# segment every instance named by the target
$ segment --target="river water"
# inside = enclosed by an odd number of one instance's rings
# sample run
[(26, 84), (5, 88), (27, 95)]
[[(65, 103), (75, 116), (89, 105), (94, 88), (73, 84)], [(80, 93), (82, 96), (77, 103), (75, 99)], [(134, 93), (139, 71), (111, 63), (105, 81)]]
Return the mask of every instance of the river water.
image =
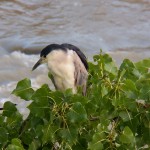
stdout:
[(100, 48), (105, 52), (110, 54), (118, 64), (125, 58), (129, 58), (135, 61), (150, 57), (150, 0), (78, 0), (74, 1), (68, 0), (14, 0), (1, 0), (0, 3), (0, 106), (2, 106), (5, 101), (10, 100), (20, 104), (20, 105), (24, 106), (24, 102), (18, 100), (13, 96), (10, 93), (15, 87), (18, 80), (20, 80), (26, 77), (30, 78), (34, 87), (36, 88), (45, 83), (51, 84), (47, 76), (47, 68), (43, 65), (34, 72), (30, 72), (33, 65), (37, 60), (39, 56), (38, 55), (42, 48), (51, 43), (70, 43), (76, 45), (85, 53), (90, 61), (93, 55), (99, 53)]

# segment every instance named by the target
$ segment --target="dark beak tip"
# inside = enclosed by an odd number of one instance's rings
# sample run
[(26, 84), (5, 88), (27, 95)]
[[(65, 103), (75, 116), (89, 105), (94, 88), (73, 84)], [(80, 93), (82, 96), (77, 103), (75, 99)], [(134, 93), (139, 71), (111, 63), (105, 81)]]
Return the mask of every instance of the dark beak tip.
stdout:
[(32, 71), (33, 71), (40, 65), (34, 65), (32, 69)]
[(40, 65), (41, 65), (42, 60), (41, 59), (33, 66), (32, 71), (33, 71)]

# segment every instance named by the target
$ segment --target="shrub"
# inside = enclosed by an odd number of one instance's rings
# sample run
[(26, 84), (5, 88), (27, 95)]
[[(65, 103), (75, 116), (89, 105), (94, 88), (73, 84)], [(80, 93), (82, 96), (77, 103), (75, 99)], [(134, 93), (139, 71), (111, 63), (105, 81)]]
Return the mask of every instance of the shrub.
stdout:
[(88, 149), (92, 150), (111, 149), (125, 150), (128, 149), (150, 149), (150, 59), (146, 59), (136, 63), (134, 63), (127, 59), (125, 59), (118, 69), (109, 55), (100, 53), (100, 54), (93, 57), (94, 61), (93, 63), (89, 62), (89, 78), (88, 83), (87, 96), (83, 97), (80, 93), (73, 95), (69, 89), (65, 92), (53, 91), (45, 84), (35, 91), (32, 88), (30, 79), (26, 79), (19, 81), (16, 87), (12, 93), (24, 100), (32, 100), (31, 104), (28, 106), (30, 113), (25, 121), (22, 116), (18, 111), (16, 107), (13, 103), (8, 101), (4, 105), (3, 113), (0, 116), (0, 148), (10, 150), (22, 150), (26, 149), (31, 150), (65, 149), (79, 150)]

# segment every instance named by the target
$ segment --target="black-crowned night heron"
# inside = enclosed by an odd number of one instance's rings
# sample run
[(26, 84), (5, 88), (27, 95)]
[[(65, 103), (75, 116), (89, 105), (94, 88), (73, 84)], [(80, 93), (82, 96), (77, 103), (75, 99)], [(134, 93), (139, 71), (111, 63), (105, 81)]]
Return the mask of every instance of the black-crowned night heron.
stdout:
[(34, 65), (32, 70), (35, 70), (39, 65), (43, 63), (47, 63), (48, 67), (49, 70), (52, 75), (52, 81), (56, 89), (59, 90), (63, 91), (70, 88), (71, 90), (72, 88), (72, 92), (75, 93), (77, 92), (77, 87), (80, 86), (82, 87), (83, 95), (87, 94), (86, 93), (86, 84), (88, 76), (88, 71), (87, 73), (88, 68), (88, 64), (85, 56), (80, 50), (80, 49), (73, 45), (69, 44), (60, 44), (62, 45), (56, 44), (52, 44), (47, 46), (41, 51), (41, 52), (39, 61)]

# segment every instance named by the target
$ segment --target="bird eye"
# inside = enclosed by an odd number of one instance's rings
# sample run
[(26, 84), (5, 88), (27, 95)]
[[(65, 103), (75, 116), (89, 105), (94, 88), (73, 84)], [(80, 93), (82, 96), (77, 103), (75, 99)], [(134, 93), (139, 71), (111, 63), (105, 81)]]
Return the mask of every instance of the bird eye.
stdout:
[(43, 55), (44, 58), (46, 58), (46, 55)]

